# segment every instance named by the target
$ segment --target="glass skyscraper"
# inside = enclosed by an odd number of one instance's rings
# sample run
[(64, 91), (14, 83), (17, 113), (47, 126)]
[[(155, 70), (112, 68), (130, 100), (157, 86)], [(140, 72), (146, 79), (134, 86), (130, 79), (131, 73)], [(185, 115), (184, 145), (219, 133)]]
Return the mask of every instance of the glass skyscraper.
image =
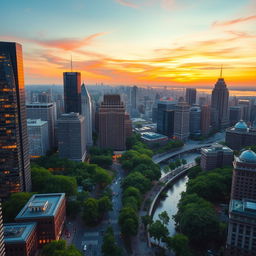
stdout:
[(0, 197), (7, 197), (11, 192), (30, 191), (31, 189), (31, 179), (28, 141), (26, 117), (25, 97), (24, 78), (23, 68), (22, 49), (20, 44), (9, 42), (0, 42)]

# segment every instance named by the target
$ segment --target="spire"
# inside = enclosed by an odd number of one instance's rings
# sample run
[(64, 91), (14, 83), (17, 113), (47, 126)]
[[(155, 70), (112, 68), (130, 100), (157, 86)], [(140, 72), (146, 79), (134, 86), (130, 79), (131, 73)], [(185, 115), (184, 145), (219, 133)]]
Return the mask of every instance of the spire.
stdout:
[(71, 55), (71, 72), (73, 72), (73, 68), (72, 57), (72, 53)]
[(221, 65), (220, 74), (220, 78), (222, 78), (222, 73), (223, 65)]

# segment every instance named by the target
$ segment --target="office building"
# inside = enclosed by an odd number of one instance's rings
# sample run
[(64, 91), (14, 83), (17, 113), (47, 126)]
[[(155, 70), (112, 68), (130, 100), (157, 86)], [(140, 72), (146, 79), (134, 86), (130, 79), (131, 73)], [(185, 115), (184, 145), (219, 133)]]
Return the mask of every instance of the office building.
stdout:
[(28, 104), (26, 105), (27, 113), (27, 118), (30, 119), (40, 119), (43, 121), (47, 121), (48, 125), (49, 145), (51, 150), (52, 149), (57, 146), (57, 141), (55, 129), (56, 125), (56, 104), (54, 103), (31, 103), (33, 104)]
[(207, 105), (203, 105), (201, 108), (201, 132), (202, 136), (208, 136), (210, 132), (210, 128), (211, 114), (210, 107)]
[(2, 212), (1, 205), (1, 201), (0, 204), (0, 256), (6, 256), (5, 251), (4, 241), (3, 226)]
[(190, 108), (189, 126), (190, 130), (190, 135), (194, 137), (196, 136), (200, 136), (201, 134), (201, 108), (198, 106), (194, 106)]
[(224, 78), (219, 78), (213, 90), (212, 91), (211, 102), (212, 116), (212, 120), (211, 120), (213, 128), (218, 130), (221, 129), (228, 127), (229, 123), (228, 112), (229, 92), (227, 88), (227, 86), (224, 80)]
[(156, 120), (157, 122), (157, 132), (161, 134), (165, 135), (169, 137), (173, 137), (174, 133), (174, 111), (176, 107), (177, 103), (173, 98), (169, 97), (168, 98), (164, 97), (159, 100), (157, 104)]
[(85, 120), (85, 128), (86, 140), (86, 144), (87, 146), (91, 146), (93, 144), (92, 135), (92, 104), (90, 95), (87, 89), (84, 84), (83, 84), (81, 88), (81, 115), (84, 116)]
[(198, 103), (200, 107), (205, 106), (203, 105), (208, 105), (207, 98), (203, 96), (204, 97), (200, 96), (202, 97), (199, 97)]
[(242, 200), (245, 198), (249, 199), (256, 200), (256, 155), (253, 151), (249, 150), (244, 150), (239, 157), (235, 157), (235, 159), (233, 165), (234, 166), (232, 184), (231, 195), (231, 199)]
[(81, 115), (81, 76), (80, 72), (65, 72), (63, 73), (64, 85), (64, 105), (65, 113), (75, 112), (76, 113), (80, 113)]
[(239, 99), (238, 102), (238, 106), (242, 107), (241, 108), (241, 119), (243, 119), (245, 121), (250, 121), (251, 108), (251, 104), (252, 105), (250, 100), (243, 99)]
[(29, 191), (31, 190), (31, 180), (30, 165), (26, 115), (25, 99), (24, 76), (23, 69), (22, 48), (20, 44), (12, 43), (0, 42), (0, 177), (0, 198), (9, 196), (9, 194), (14, 192)]
[(48, 123), (47, 121), (43, 121), (40, 119), (27, 119), (28, 135), (29, 139), (29, 143), (30, 157), (35, 158), (33, 157), (38, 157), (46, 155), (47, 151), (50, 149), (49, 144), (49, 136)]
[(63, 158), (67, 158), (74, 161), (84, 161), (86, 156), (86, 143), (85, 124), (85, 120), (84, 116), (80, 115), (77, 113), (66, 113), (61, 115), (60, 119), (58, 119), (57, 124), (58, 142), (59, 156)]
[(141, 138), (144, 142), (150, 146), (153, 146), (155, 144), (163, 145), (167, 143), (169, 140), (167, 136), (153, 132), (145, 132), (141, 133)]
[(231, 200), (230, 204), (229, 213), (229, 221), (227, 241), (226, 245), (225, 256), (256, 256), (256, 201), (249, 199), (244, 199), (242, 200)]
[(137, 86), (133, 86), (130, 91), (130, 95), (131, 109), (131, 116), (134, 117), (138, 117), (139, 115), (138, 108), (139, 110), (139, 104), (138, 100), (139, 102), (138, 93), (138, 88)]
[(192, 88), (186, 88), (186, 94), (185, 99), (187, 103), (191, 106), (194, 104), (196, 104), (196, 91), (197, 93), (196, 89)]
[(33, 195), (30, 199), (15, 218), (16, 222), (23, 224), (26, 222), (37, 222), (37, 236), (39, 247), (54, 240), (59, 240), (64, 227), (64, 223), (66, 218), (66, 201), (64, 193), (53, 193), (51, 194), (37, 194)]
[(201, 159), (200, 163), (202, 170), (207, 171), (212, 170), (216, 168), (222, 168), (226, 166), (230, 166), (232, 165), (233, 157), (233, 150), (225, 146), (223, 146), (217, 143), (216, 143), (209, 147), (201, 148)]
[(241, 106), (231, 106), (229, 109), (229, 115), (230, 125), (233, 126), (242, 119), (242, 111)]
[(37, 223), (35, 222), (28, 222), (26, 223), (10, 223), (4, 224), (4, 240), (6, 251), (6, 256), (35, 256), (38, 248), (37, 229)]
[(249, 146), (256, 145), (256, 130), (254, 127), (250, 127), (249, 129), (248, 125), (245, 122), (241, 120), (234, 126), (230, 128), (226, 129), (226, 132), (225, 139), (227, 146), (233, 149), (234, 150), (240, 150), (247, 146)]
[(190, 134), (189, 127), (189, 116), (190, 118), (189, 109), (189, 105), (185, 102), (179, 102), (175, 108), (174, 117), (174, 136), (175, 138), (180, 140), (185, 141), (187, 140)]
[(128, 123), (128, 119), (125, 112), (125, 108), (123, 103), (121, 100), (120, 95), (104, 95), (103, 103), (102, 102), (98, 112), (99, 138), (99, 146), (102, 148), (111, 148), (115, 150), (125, 150), (126, 136), (127, 130), (129, 125)]

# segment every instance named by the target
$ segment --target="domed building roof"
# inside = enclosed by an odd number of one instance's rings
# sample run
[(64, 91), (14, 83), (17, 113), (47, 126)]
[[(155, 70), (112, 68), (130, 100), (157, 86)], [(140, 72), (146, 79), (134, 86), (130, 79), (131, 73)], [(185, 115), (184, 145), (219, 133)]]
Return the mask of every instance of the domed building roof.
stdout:
[(246, 150), (242, 152), (239, 158), (242, 162), (251, 163), (255, 163), (256, 165), (256, 153), (251, 150)]
[(239, 131), (243, 130), (247, 130), (248, 128), (247, 124), (243, 121), (242, 120), (238, 122), (237, 122), (234, 127), (236, 131), (237, 130), (241, 130)]

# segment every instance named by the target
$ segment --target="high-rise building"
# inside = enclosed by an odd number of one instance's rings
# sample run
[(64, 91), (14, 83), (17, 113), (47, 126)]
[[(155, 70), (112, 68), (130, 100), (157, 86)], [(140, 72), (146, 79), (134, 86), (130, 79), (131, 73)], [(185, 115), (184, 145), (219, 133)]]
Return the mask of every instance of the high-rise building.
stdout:
[(250, 100), (243, 99), (239, 99), (238, 102), (238, 106), (242, 107), (241, 108), (241, 119), (243, 119), (245, 121), (250, 121), (251, 108), (251, 104), (252, 105)]
[(56, 125), (56, 104), (54, 103), (34, 103), (32, 104), (28, 104), (26, 105), (27, 113), (27, 118), (30, 119), (40, 119), (43, 121), (47, 121), (48, 123), (49, 143), (50, 149), (52, 149), (57, 145), (57, 141), (55, 129)]
[(204, 137), (205, 136), (209, 135), (210, 129), (210, 122), (211, 114), (210, 107), (207, 105), (203, 105), (201, 108), (201, 133)]
[(0, 256), (5, 256), (5, 251), (4, 242), (3, 227), (2, 211), (1, 206), (1, 202), (0, 205)]
[(99, 146), (102, 148), (111, 148), (115, 150), (125, 150), (126, 136), (129, 124), (128, 123), (129, 120), (125, 112), (125, 108), (123, 103), (121, 100), (120, 95), (104, 95), (104, 98), (99, 109), (98, 116), (99, 128)]
[(71, 112), (73, 113), (66, 113), (61, 115), (57, 122), (58, 145), (59, 153), (60, 157), (69, 159), (75, 161), (84, 161), (86, 156), (86, 143), (85, 124), (85, 120), (84, 116)]
[(242, 119), (242, 110), (241, 106), (231, 106), (229, 109), (229, 115), (230, 125), (232, 126), (236, 124), (236, 123)]
[(186, 97), (185, 95), (186, 101), (187, 103), (192, 106), (192, 105), (196, 103), (196, 91), (197, 93), (196, 89), (192, 88), (186, 88)]
[(63, 73), (64, 85), (64, 105), (65, 113), (75, 112), (76, 113), (80, 113), (81, 115), (81, 76), (80, 72), (65, 72)]
[(46, 155), (47, 151), (50, 149), (49, 144), (49, 136), (48, 123), (47, 121), (43, 121), (40, 119), (27, 119), (27, 123), (29, 140), (30, 157), (32, 158)]
[(139, 113), (138, 112), (139, 103), (138, 105), (138, 88), (137, 86), (133, 86), (131, 89), (131, 96), (130, 94), (131, 98), (130, 100), (131, 104), (131, 113), (132, 117), (138, 117)]
[(169, 97), (170, 98), (162, 98), (158, 101), (157, 106), (156, 118), (157, 120), (157, 132), (161, 134), (165, 135), (169, 137), (172, 137), (174, 133), (174, 111), (176, 107), (177, 103), (174, 99)]
[(179, 102), (176, 107), (175, 109), (174, 116), (174, 137), (175, 137), (180, 140), (184, 141), (188, 139), (190, 133), (189, 130), (189, 115), (190, 117), (189, 110), (189, 105), (185, 102)]
[(245, 147), (247, 146), (251, 146), (256, 145), (256, 128), (252, 127), (249, 128), (247, 124), (243, 121), (242, 120), (237, 123), (233, 127), (226, 129), (225, 140), (225, 141), (227, 145), (228, 146), (234, 150), (240, 150)]
[(233, 164), (234, 166), (232, 184), (231, 195), (231, 199), (242, 200), (245, 198), (247, 199), (256, 200), (256, 155), (253, 151), (249, 150), (244, 150), (239, 157), (235, 157), (235, 159)]
[(228, 90), (225, 81), (223, 80), (225, 79), (220, 77), (215, 85), (214, 89), (212, 91), (211, 102), (212, 114), (212, 118), (211, 123), (212, 121), (213, 128), (218, 129), (226, 128), (229, 124), (228, 111), (229, 91)]
[(92, 135), (92, 104), (90, 95), (87, 89), (83, 83), (81, 90), (81, 116), (82, 114), (85, 118), (85, 127), (86, 141), (86, 145), (88, 145), (89, 146), (93, 144)]
[(189, 119), (190, 121), (189, 125), (190, 131), (191, 136), (199, 136), (201, 133), (201, 108), (198, 106), (194, 106), (190, 108), (190, 115)]
[(209, 147), (205, 148), (201, 148), (201, 159), (200, 163), (202, 170), (207, 171), (217, 168), (222, 168), (226, 166), (230, 166), (232, 165), (233, 157), (233, 150), (225, 146), (223, 146), (217, 143), (216, 143)]
[(256, 256), (256, 201), (249, 199), (244, 199), (242, 200), (231, 200), (229, 210), (229, 221), (227, 241), (226, 245), (225, 256)]
[(21, 45), (16, 43), (0, 42), (0, 197), (7, 197), (11, 192), (30, 191), (31, 187), (31, 179), (30, 166), (29, 151), (26, 116), (24, 79), (23, 68), (22, 49)]

